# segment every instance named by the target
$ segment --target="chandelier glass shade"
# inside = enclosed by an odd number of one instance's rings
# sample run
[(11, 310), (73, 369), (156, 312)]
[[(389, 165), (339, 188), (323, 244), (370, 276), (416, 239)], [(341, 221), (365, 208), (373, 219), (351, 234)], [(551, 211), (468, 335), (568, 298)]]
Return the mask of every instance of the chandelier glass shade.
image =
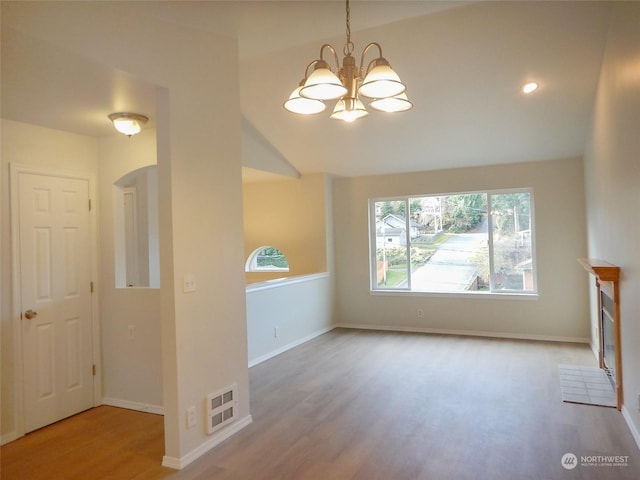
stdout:
[(336, 104), (332, 114), (329, 118), (333, 119), (342, 120), (348, 122), (352, 122), (369, 114), (360, 99), (344, 98), (339, 100)]
[[(381, 46), (374, 42), (368, 44), (362, 52), (360, 66), (356, 66), (356, 60), (352, 55), (354, 47), (350, 37), (350, 15), (349, 0), (346, 0), (346, 14), (347, 40), (343, 49), (344, 56), (341, 67), (335, 49), (329, 44), (321, 45), (320, 58), (308, 64), (303, 79), (284, 104), (284, 108), (291, 112), (305, 115), (319, 113), (325, 110), (324, 102), (337, 100), (330, 118), (350, 122), (368, 115), (366, 108), (360, 97), (371, 99), (369, 105), (376, 110), (387, 113), (400, 112), (411, 109), (413, 105), (407, 98), (405, 86), (382, 54)], [(378, 49), (378, 56), (364, 68), (365, 54), (371, 49)], [(327, 50), (332, 54), (336, 67), (336, 74), (331, 68), (329, 64), (324, 58), (324, 54)], [(313, 66), (313, 73), (308, 73)]]
[(406, 93), (401, 94), (396, 96), (384, 98), (376, 99), (372, 100), (369, 105), (376, 110), (389, 113), (406, 111), (412, 108), (412, 103), (408, 99)]
[(284, 108), (293, 113), (302, 114), (318, 114), (326, 109), (325, 103), (321, 101), (300, 96), (300, 91), (305, 82), (301, 82), (301, 85), (296, 88), (292, 93), (289, 98), (284, 104)]
[(306, 80), (300, 91), (301, 96), (312, 99), (321, 101), (338, 99), (348, 92), (347, 88), (343, 84), (341, 80), (331, 71), (328, 64), (323, 60), (316, 62), (314, 71)]
[(393, 71), (388, 63), (382, 57), (374, 61), (377, 65), (369, 71), (358, 91), (360, 95), (371, 98), (389, 98), (403, 93), (406, 89), (405, 85), (401, 82), (399, 76)]

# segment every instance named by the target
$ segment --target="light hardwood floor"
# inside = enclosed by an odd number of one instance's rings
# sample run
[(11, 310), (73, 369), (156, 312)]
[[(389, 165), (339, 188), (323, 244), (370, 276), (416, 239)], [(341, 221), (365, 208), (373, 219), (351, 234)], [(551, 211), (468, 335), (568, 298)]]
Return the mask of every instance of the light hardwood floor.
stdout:
[(160, 466), (164, 449), (163, 422), (162, 416), (111, 407), (103, 406), (82, 413), (31, 433), (0, 448), (0, 479), (5, 480), (73, 480), (162, 479), (174, 471)]
[[(595, 365), (594, 355), (583, 345), (338, 329), (250, 369), (252, 424), (179, 473), (159, 466), (163, 452), (162, 417), (103, 406), (33, 433), (2, 448), (2, 479), (47, 480), (57, 479), (284, 480), (416, 480), (617, 479), (640, 479), (640, 453), (620, 413), (616, 409), (563, 403), (560, 396), (557, 364)], [(580, 456), (605, 455), (629, 456), (627, 466), (578, 466), (572, 470), (563, 469), (560, 458), (567, 452)]]

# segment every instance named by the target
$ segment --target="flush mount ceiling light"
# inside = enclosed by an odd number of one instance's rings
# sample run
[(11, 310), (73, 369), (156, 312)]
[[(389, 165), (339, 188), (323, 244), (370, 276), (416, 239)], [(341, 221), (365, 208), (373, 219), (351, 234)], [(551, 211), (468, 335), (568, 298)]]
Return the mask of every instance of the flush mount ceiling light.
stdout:
[[(374, 42), (368, 44), (363, 50), (359, 68), (353, 55), (354, 45), (351, 40), (349, 0), (346, 0), (346, 42), (343, 48), (344, 57), (341, 68), (335, 48), (328, 44), (322, 45), (319, 59), (313, 61), (305, 68), (305, 76), (284, 104), (284, 108), (291, 112), (304, 115), (320, 113), (326, 109), (325, 101), (337, 100), (330, 118), (350, 122), (368, 115), (366, 108), (360, 97), (370, 98), (370, 106), (379, 111), (390, 113), (409, 110), (413, 106), (405, 94), (406, 87), (383, 56), (381, 46)], [(364, 56), (372, 48), (377, 48), (379, 56), (364, 67)], [(330, 50), (335, 60), (337, 75), (331, 68), (329, 64), (323, 57), (325, 50)], [(310, 67), (314, 67), (313, 72), (309, 75)]]
[(146, 116), (139, 114), (123, 112), (109, 114), (108, 117), (113, 123), (115, 128), (121, 133), (130, 137), (140, 132), (143, 126), (147, 123), (148, 119)]
[(522, 92), (526, 94), (529, 94), (537, 90), (539, 86), (538, 83), (534, 82), (526, 82), (522, 87)]

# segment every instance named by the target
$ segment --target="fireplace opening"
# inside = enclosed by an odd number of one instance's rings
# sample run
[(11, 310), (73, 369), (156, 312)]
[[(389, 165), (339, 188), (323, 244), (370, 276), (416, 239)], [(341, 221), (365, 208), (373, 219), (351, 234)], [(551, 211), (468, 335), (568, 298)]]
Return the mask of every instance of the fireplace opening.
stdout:
[(603, 290), (600, 291), (601, 297), (601, 321), (602, 341), (601, 350), (603, 353), (603, 366), (613, 384), (615, 385), (616, 364), (615, 359), (615, 329), (614, 325), (615, 305), (613, 299)]

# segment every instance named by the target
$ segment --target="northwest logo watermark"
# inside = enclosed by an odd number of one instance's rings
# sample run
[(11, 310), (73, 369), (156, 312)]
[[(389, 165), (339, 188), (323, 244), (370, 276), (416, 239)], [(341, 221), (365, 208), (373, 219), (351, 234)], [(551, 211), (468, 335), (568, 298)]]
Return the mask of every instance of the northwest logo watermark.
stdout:
[(562, 467), (568, 470), (572, 470), (578, 466), (585, 467), (624, 467), (628, 466), (629, 459), (629, 455), (584, 455), (579, 457), (572, 453), (565, 453), (561, 458), (561, 463)]
[(568, 470), (571, 470), (577, 467), (578, 463), (576, 454), (571, 453), (567, 453), (563, 455), (561, 459), (561, 463), (562, 467)]

